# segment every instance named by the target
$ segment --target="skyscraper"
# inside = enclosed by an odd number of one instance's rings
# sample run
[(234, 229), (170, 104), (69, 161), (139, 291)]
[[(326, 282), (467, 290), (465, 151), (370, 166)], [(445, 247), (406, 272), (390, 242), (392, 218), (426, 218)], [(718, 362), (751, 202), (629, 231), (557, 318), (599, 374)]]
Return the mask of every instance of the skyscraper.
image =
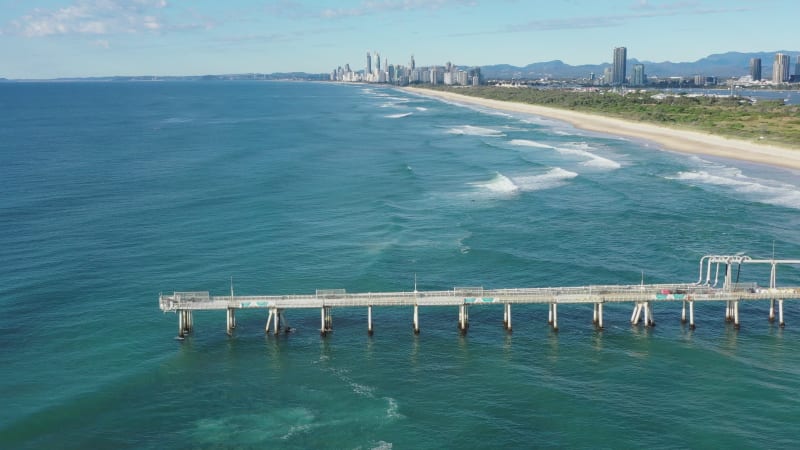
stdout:
[(800, 55), (796, 57), (795, 72), (795, 76), (800, 77)]
[(380, 72), (381, 70), (381, 64), (380, 55), (377, 51), (375, 54), (376, 64), (376, 68), (377, 72)]
[(789, 73), (790, 59), (789, 55), (781, 53), (777, 53), (775, 56), (775, 60), (773, 66), (773, 83), (778, 84), (786, 82), (789, 80)]
[(612, 85), (619, 86), (624, 84), (626, 79), (626, 71), (627, 51), (626, 47), (618, 47), (614, 49), (613, 58)]
[(761, 58), (751, 58), (750, 63), (750, 75), (752, 81), (760, 81), (762, 77), (761, 73), (762, 65)]
[(372, 73), (372, 67), (371, 56), (370, 52), (367, 52), (366, 57), (366, 69), (365, 76)]
[(636, 86), (642, 86), (646, 84), (647, 80), (645, 72), (645, 68), (643, 64), (634, 64), (633, 67), (633, 71), (631, 79), (631, 85)]

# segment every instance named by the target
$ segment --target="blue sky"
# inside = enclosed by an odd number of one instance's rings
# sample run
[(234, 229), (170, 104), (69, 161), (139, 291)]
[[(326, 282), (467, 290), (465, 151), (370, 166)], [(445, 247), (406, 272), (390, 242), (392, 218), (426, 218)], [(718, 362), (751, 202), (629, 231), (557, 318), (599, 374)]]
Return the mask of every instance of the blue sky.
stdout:
[(392, 63), (407, 63), (413, 53), (418, 65), (442, 64), (447, 61), (463, 65), (484, 65), (504, 63), (516, 65), (559, 59), (571, 64), (596, 64), (610, 61), (614, 46), (627, 46), (629, 57), (649, 61), (693, 61), (710, 54), (731, 51), (799, 50), (798, 23), (800, 4), (797, 0), (722, 1), (592, 0), (533, 1), (511, 0), (353, 0), (325, 1), (273, 0), (0, 0), (0, 77), (23, 78), (124, 75), (179, 75), (290, 71), (327, 72), (344, 63), (362, 69), (367, 51), (378, 51)]

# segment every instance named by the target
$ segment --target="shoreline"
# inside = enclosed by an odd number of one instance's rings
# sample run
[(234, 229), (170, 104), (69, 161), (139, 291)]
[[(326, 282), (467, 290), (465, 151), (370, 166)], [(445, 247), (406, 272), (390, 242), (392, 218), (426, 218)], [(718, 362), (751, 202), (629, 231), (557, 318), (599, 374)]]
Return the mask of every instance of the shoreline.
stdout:
[(610, 135), (628, 137), (653, 142), (663, 149), (681, 153), (719, 157), (779, 167), (787, 169), (800, 170), (800, 150), (795, 150), (722, 137), (695, 131), (673, 129), (656, 125), (613, 118), (593, 114), (527, 104), (487, 99), (460, 94), (403, 86), (402, 90), (424, 96), (484, 107), (497, 110), (535, 115), (566, 122), (579, 129)]

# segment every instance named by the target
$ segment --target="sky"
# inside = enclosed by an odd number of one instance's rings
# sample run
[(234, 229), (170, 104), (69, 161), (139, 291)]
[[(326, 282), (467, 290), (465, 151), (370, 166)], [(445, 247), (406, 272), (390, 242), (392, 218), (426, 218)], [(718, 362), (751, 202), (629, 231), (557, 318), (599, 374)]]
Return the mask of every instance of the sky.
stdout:
[(655, 0), (347, 0), (327, 1), (273, 0), (0, 0), (0, 77), (16, 79), (126, 75), (150, 75), (155, 76), (304, 71), (323, 74), (347, 63), (355, 70), (366, 66), (366, 51), (377, 52), (391, 64), (407, 64), (413, 54), (418, 65), (453, 64), (472, 66), (508, 64), (519, 66), (558, 59), (572, 65), (610, 63), (614, 47), (626, 46), (629, 58), (655, 62), (689, 62), (718, 52), (800, 50), (798, 23), (800, 0), (659, 1)]

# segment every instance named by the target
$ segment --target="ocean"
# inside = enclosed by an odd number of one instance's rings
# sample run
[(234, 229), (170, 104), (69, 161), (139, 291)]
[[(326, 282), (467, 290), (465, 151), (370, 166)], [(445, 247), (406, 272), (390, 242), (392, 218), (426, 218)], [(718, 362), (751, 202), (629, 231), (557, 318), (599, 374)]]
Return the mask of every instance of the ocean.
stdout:
[[(368, 337), (365, 309), (333, 309), (333, 334), (320, 337), (318, 310), (292, 310), (287, 316), (293, 334), (265, 335), (266, 310), (239, 311), (234, 336), (226, 336), (224, 312), (195, 312), (195, 332), (179, 342), (176, 315), (158, 310), (159, 292), (205, 291), (224, 296), (233, 286), (237, 295), (311, 293), (320, 288), (353, 292), (434, 290), (465, 286), (504, 288), (697, 281), (699, 259), (706, 254), (744, 254), (761, 258), (800, 258), (800, 172), (741, 162), (671, 153), (649, 143), (577, 130), (561, 122), (449, 103), (383, 86), (253, 81), (247, 82), (0, 83), (0, 343), (0, 448), (540, 448), (789, 448), (795, 446), (800, 415), (800, 301), (785, 302), (786, 328), (767, 321), (767, 302), (743, 303), (740, 331), (724, 321), (724, 304), (697, 304), (695, 331), (680, 323), (679, 303), (655, 305), (655, 328), (630, 325), (631, 304), (607, 305), (604, 331), (594, 330), (590, 304), (560, 307), (559, 332), (549, 329), (545, 305), (514, 306), (512, 334), (502, 330), (502, 307), (472, 307), (468, 335), (458, 334), (456, 308), (421, 308), (419, 336), (413, 335), (411, 308), (375, 308), (373, 315), (375, 335)], [(744, 265), (739, 280), (769, 284), (768, 268)], [(800, 285), (800, 267), (780, 268), (778, 285)]]

